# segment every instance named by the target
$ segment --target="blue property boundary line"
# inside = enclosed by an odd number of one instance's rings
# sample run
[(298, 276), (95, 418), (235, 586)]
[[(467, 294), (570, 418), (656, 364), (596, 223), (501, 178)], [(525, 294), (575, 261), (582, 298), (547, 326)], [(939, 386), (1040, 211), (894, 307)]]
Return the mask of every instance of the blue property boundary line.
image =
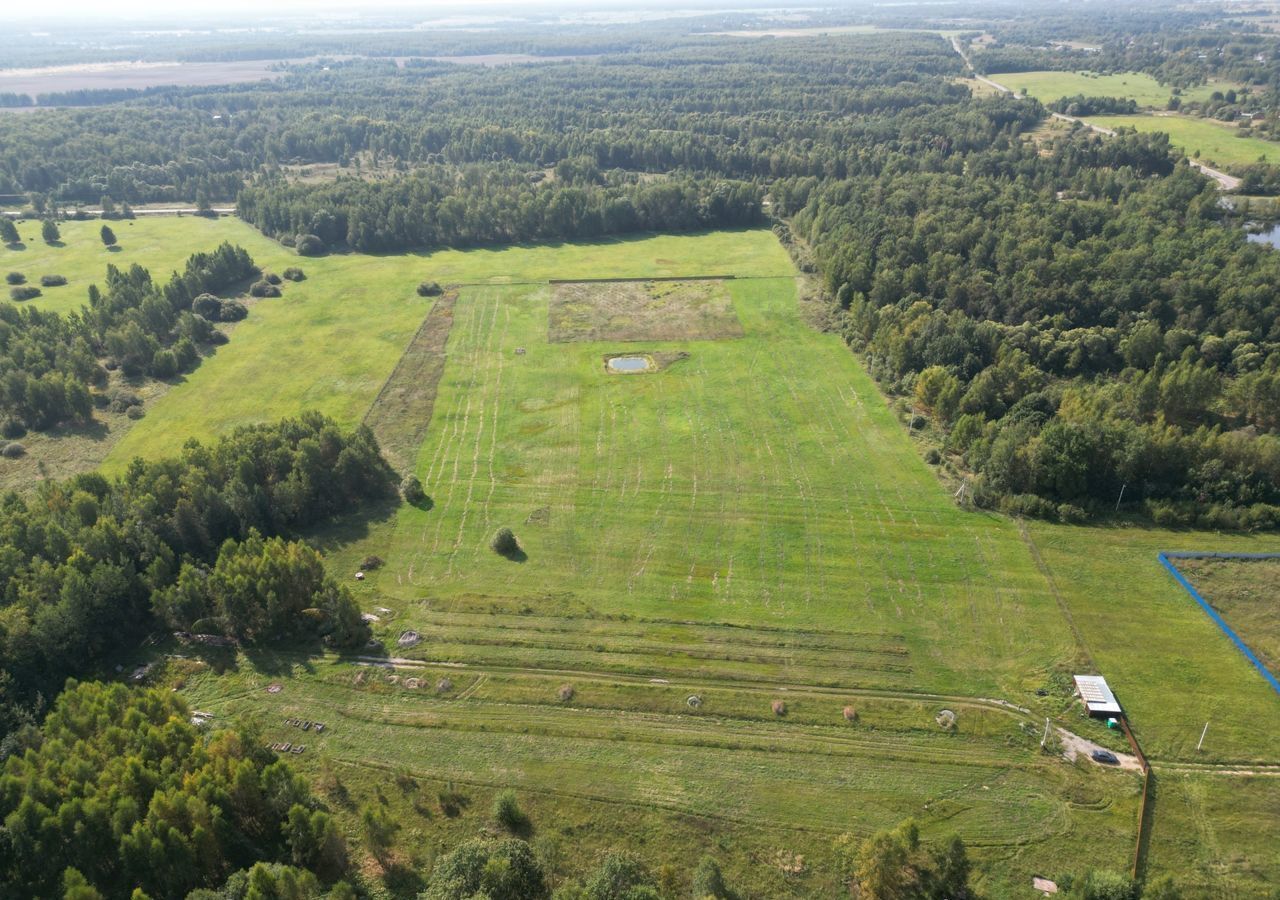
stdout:
[(1225, 621), (1222, 617), (1200, 594), (1197, 590), (1182, 574), (1170, 559), (1191, 559), (1204, 558), (1252, 560), (1280, 558), (1280, 553), (1235, 553), (1170, 551), (1158, 553), (1158, 559), (1223, 632), (1247, 658), (1278, 694), (1280, 694), (1280, 681), (1271, 673)]

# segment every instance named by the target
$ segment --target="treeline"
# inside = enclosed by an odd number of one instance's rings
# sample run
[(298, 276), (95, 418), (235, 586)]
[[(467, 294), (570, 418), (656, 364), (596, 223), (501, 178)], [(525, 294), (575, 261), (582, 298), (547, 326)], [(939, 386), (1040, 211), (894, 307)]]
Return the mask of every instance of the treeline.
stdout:
[[(84, 421), (91, 416), (95, 398), (90, 389), (106, 386), (108, 373), (99, 359), (129, 375), (147, 374), (161, 379), (196, 368), (200, 360), (198, 345), (216, 338), (212, 323), (191, 309), (194, 300), (202, 294), (223, 291), (258, 272), (247, 252), (226, 242), (212, 252), (195, 254), (163, 287), (154, 284), (148, 271), (135, 264), (125, 271), (108, 265), (105, 292), (91, 285), (88, 305), (67, 316), (27, 306), (0, 305), (0, 414), (0, 433), (9, 438), (19, 437), (28, 429), (45, 429), (66, 421)], [(111, 399), (100, 393), (97, 397), (104, 404)]]
[(1280, 255), (1221, 225), (1216, 191), (1183, 164), (1159, 180), (1145, 177), (1171, 168), (1167, 144), (1135, 134), (1104, 142), (1079, 133), (1062, 140), (1050, 156), (1013, 146), (969, 157), (964, 172), (781, 184), (773, 196), (813, 253), (843, 311), (846, 338), (868, 357), (873, 373), (893, 391), (909, 396), (945, 432), (945, 446), (976, 474), (974, 498), (1016, 512), (1075, 519), (1114, 507), (1122, 489), (1128, 508), (1142, 508), (1162, 523), (1270, 529), (1280, 522), (1280, 307), (1273, 286), (1280, 277)]
[(0, 843), (0, 882), (7, 896), (145, 900), (180, 897), (284, 897), (353, 900), (355, 893), (342, 879), (349, 869), (347, 845), (335, 822), (299, 775), (263, 747), (258, 733), (244, 725), (206, 735), (190, 722), (191, 713), (183, 701), (168, 691), (70, 682), (41, 726), (9, 738), (0, 777), (0, 809), (4, 838)]
[[(315, 235), (327, 246), (342, 243), (360, 252), (577, 238), (658, 230), (667, 232), (752, 225), (761, 222), (761, 190), (751, 183), (674, 178), (644, 181), (621, 175), (601, 175), (590, 160), (562, 163), (554, 180), (510, 166), (473, 166), (456, 173), (452, 167), (436, 167), (394, 180), (369, 182), (351, 178), (316, 186), (278, 182), (244, 189), (238, 200), (239, 214), (269, 235), (296, 241), (297, 236)], [(308, 241), (309, 252), (317, 252), (314, 242)]]
[(1134, 99), (1102, 96), (1088, 96), (1079, 94), (1073, 97), (1064, 96), (1048, 105), (1051, 110), (1075, 117), (1098, 115), (1126, 115), (1136, 113), (1139, 106)]
[(112, 481), (93, 472), (62, 482), (44, 482), (29, 499), (9, 493), (0, 506), (0, 734), (39, 711), (40, 696), (55, 696), (65, 678), (89, 673), (113, 655), (161, 627), (220, 634), (246, 641), (321, 638), (338, 647), (361, 646), (369, 634), (349, 593), (325, 576), (316, 551), (287, 538), (298, 530), (355, 510), (370, 500), (389, 496), (394, 478), (368, 429), (347, 432), (317, 413), (276, 424), (242, 427), (208, 447), (190, 441), (180, 457), (154, 462), (134, 461), (124, 475)]

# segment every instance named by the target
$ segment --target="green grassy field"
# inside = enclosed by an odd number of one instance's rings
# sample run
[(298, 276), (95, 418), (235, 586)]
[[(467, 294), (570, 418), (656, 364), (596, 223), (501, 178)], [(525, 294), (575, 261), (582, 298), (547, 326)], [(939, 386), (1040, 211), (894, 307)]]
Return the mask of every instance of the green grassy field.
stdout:
[(153, 458), (177, 451), (189, 436), (207, 439), (237, 424), (274, 420), (307, 409), (319, 409), (347, 426), (358, 423), (428, 310), (430, 304), (415, 295), (416, 284), (424, 280), (471, 283), (543, 280), (558, 272), (565, 277), (593, 277), (666, 275), (714, 260), (716, 266), (735, 267), (750, 274), (773, 271), (788, 261), (768, 231), (750, 233), (750, 237), (724, 232), (688, 237), (662, 236), (541, 248), (519, 247), (440, 252), (428, 255), (376, 256), (353, 254), (302, 260), (239, 221), (222, 221), (216, 237), (241, 242), (261, 265), (278, 270), (301, 263), (309, 278), (303, 283), (287, 285), (283, 299), (253, 302), (249, 318), (234, 327), (231, 342), (165, 395), (107, 455), (106, 468), (118, 472), (135, 455)]
[(1280, 160), (1280, 143), (1249, 136), (1247, 131), (1241, 131), (1236, 126), (1207, 119), (1172, 115), (1166, 116), (1090, 116), (1088, 122), (1110, 128), (1131, 127), (1143, 132), (1167, 132), (1172, 143), (1190, 157), (1198, 156), (1199, 161), (1231, 171), (1233, 167), (1256, 163), (1261, 158), (1273, 164)]
[(1202, 558), (1176, 560), (1175, 565), (1273, 674), (1280, 673), (1280, 589), (1280, 559), (1259, 559), (1255, 560)]
[[(1142, 107), (1165, 109), (1172, 94), (1172, 88), (1161, 84), (1153, 77), (1145, 73), (1100, 74), (1083, 71), (1076, 72), (1058, 71), (1031, 71), (996, 74), (993, 79), (1011, 89), (1028, 95), (1046, 104), (1051, 103), (1061, 98), (1081, 95), (1097, 97), (1112, 97), (1132, 99)], [(1215, 90), (1224, 91), (1233, 85), (1211, 83), (1183, 90), (1179, 96), (1188, 101), (1206, 101)]]
[[(1160, 550), (1202, 550), (1266, 552), (1280, 551), (1280, 539), (1272, 535), (1257, 537), (1231, 536), (1137, 528), (1098, 529), (1035, 524), (1030, 530), (1058, 587), (1068, 603), (1085, 642), (1126, 709), (1147, 754), (1156, 761), (1190, 760), (1280, 762), (1280, 698), (1155, 558)], [(1195, 747), (1206, 721), (1212, 724), (1201, 753)]]
[[(1165, 787), (1155, 808), (1150, 860), (1210, 896), (1261, 897), (1276, 872), (1265, 848), (1278, 835), (1270, 780), (1193, 772), (1193, 763), (1279, 763), (1280, 711), (1273, 695), (1154, 559), (1158, 549), (1278, 549), (1276, 539), (1029, 524), (956, 507), (882, 396), (837, 335), (818, 333), (801, 318), (795, 270), (768, 230), (394, 256), (337, 255), (304, 261), (235, 220), (172, 219), (172, 269), (191, 253), (230, 238), (270, 270), (301, 263), (309, 277), (276, 300), (257, 301), (226, 344), (184, 380), (148, 399), (147, 416), (111, 438), (106, 467), (117, 472), (134, 454), (155, 457), (237, 425), (319, 408), (347, 424), (359, 422), (432, 305), (413, 291), (424, 278), (463, 285), (452, 305), (442, 373), (415, 466), (433, 503), (387, 507), (311, 536), (368, 613), (395, 671), (331, 657), (279, 654), (169, 664), (194, 707), (262, 723), (265, 742), (296, 739), (288, 715), (329, 723), (296, 761), (343, 811), (385, 801), (403, 821), (391, 870), (365, 860), (366, 882), (377, 896), (413, 896), (421, 886), (411, 871), (486, 825), (493, 792), (513, 784), (534, 821), (533, 842), (558, 876), (581, 871), (600, 848), (625, 844), (684, 873), (707, 851), (752, 895), (804, 897), (834, 893), (831, 839), (918, 818), (928, 838), (956, 829), (975, 847), (983, 890), (992, 898), (1024, 896), (1029, 876), (1128, 866), (1135, 832), (1137, 779), (1039, 753), (1044, 716), (1117, 750), (1124, 739), (1073, 713), (1069, 675), (1096, 663), (1115, 688)], [(643, 277), (736, 274), (725, 286), (737, 324), (707, 340), (550, 341), (548, 279)], [(68, 223), (63, 271), (98, 266), (89, 223)], [(663, 365), (653, 374), (608, 375), (603, 361), (613, 353), (649, 355)], [(523, 559), (500, 558), (487, 547), (494, 529), (506, 524), (521, 540)], [(1232, 799), (1260, 779), (1266, 786), (1241, 801), (1262, 820), (1245, 825), (1229, 813)], [(351, 577), (370, 554), (385, 561), (360, 583)], [(954, 733), (937, 725), (943, 708), (958, 715)], [(1213, 722), (1203, 753), (1193, 749), (1205, 720)], [(422, 640), (402, 647), (397, 638), (412, 628)]]
[(99, 220), (59, 222), (61, 235), (60, 246), (47, 244), (40, 239), (41, 223), (37, 220), (24, 220), (17, 227), (25, 240), (23, 250), (0, 245), (0, 272), (21, 271), (31, 284), (38, 284), (40, 275), (59, 274), (69, 279), (66, 286), (45, 289), (42, 297), (26, 302), (43, 309), (65, 312), (78, 308), (87, 302), (86, 290), (91, 283), (103, 284), (107, 264), (125, 268), (136, 263), (150, 270), (154, 279), (163, 282), (195, 252), (211, 250), (224, 240), (239, 241), (257, 257), (266, 252), (272, 260), (282, 258), (287, 251), (238, 220), (230, 218), (210, 219), (195, 216), (171, 217), (167, 216), (108, 222), (118, 238), (118, 250), (110, 251), (101, 244), (100, 229), (104, 223)]

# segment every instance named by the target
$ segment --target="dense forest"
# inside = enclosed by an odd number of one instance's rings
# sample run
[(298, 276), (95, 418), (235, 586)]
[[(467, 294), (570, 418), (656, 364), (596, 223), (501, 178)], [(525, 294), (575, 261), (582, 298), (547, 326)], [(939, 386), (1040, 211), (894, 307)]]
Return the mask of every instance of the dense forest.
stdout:
[(278, 639), (323, 641), (338, 648), (364, 645), (368, 630), (348, 592), (326, 575), (316, 552), (296, 540), (297, 531), (393, 494), (394, 477), (367, 429), (345, 432), (320, 415), (309, 413), (273, 426), (244, 426), (207, 447), (191, 441), (180, 458), (148, 462), (137, 460), (116, 480), (91, 472), (64, 482), (44, 482), (30, 498), (9, 494), (0, 503), (0, 731), (7, 732), (39, 712), (43, 697), (54, 697), (67, 677), (90, 672), (158, 628), (200, 631), (252, 643)]
[(1004, 156), (995, 172), (1019, 171), (1019, 179), (982, 175), (981, 156), (966, 161), (966, 170), (891, 178), (791, 183), (776, 190), (844, 310), (846, 336), (891, 390), (908, 394), (947, 431), (946, 445), (978, 473), (975, 498), (1016, 512), (1076, 518), (1115, 505), (1123, 486), (1125, 503), (1140, 503), (1161, 523), (1270, 529), (1280, 522), (1280, 420), (1280, 313), (1272, 286), (1280, 279), (1280, 257), (1220, 224), (1216, 192), (1184, 165), (1174, 165), (1162, 136), (1132, 136), (1105, 142), (1077, 135), (1046, 157), (1019, 143), (990, 153)]

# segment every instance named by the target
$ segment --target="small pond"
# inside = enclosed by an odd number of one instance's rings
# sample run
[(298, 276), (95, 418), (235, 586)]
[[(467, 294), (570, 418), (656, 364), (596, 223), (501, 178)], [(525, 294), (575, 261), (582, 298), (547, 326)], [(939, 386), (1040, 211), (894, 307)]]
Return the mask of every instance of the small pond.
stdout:
[(1248, 233), (1247, 238), (1248, 242), (1268, 244), (1274, 247), (1280, 247), (1280, 224), (1276, 224), (1268, 227), (1261, 231)]
[(652, 367), (649, 358), (637, 356), (629, 357), (615, 357), (608, 360), (607, 365), (608, 371), (614, 372), (628, 373), (646, 371)]

